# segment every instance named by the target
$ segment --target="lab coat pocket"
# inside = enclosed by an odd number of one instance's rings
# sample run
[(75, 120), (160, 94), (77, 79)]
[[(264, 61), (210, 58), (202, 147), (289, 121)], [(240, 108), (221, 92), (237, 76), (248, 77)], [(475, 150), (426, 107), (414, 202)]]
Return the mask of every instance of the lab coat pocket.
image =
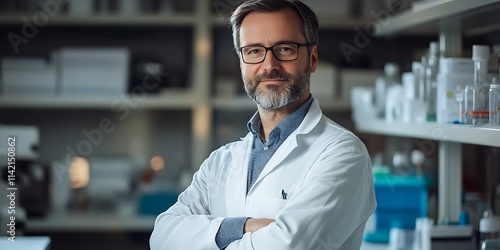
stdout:
[(276, 215), (284, 208), (287, 202), (287, 200), (280, 198), (267, 197), (263, 197), (262, 200), (262, 205), (260, 208), (259, 212), (259, 216), (263, 218), (276, 219)]

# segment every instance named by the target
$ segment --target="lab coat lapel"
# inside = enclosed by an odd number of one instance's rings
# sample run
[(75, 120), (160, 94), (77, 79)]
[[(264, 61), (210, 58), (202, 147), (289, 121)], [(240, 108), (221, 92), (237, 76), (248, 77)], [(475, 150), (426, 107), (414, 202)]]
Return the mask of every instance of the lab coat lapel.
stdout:
[(294, 149), (297, 147), (296, 137), (295, 133), (292, 133), (278, 149), (271, 158), (264, 168), (260, 174), (258, 178), (252, 187), (252, 188), (258, 185), (260, 181), (278, 166), (292, 151)]
[(298, 145), (297, 140), (297, 134), (304, 134), (308, 133), (317, 125), (321, 118), (322, 114), (318, 101), (314, 99), (309, 110), (301, 124), (283, 143), (274, 154), (264, 168), (260, 174), (258, 178), (252, 187), (249, 193), (251, 192), (253, 188), (257, 186), (261, 180), (278, 166)]
[(250, 132), (241, 142), (235, 143), (231, 150), (232, 161), (229, 176), (227, 177), (228, 181), (226, 190), (227, 200), (230, 201), (235, 201), (233, 202), (227, 202), (227, 206), (228, 216), (241, 216), (245, 209), (246, 201), (247, 178), (248, 172), (248, 166), (249, 158), (251, 150), (251, 146), (253, 142), (253, 137)]

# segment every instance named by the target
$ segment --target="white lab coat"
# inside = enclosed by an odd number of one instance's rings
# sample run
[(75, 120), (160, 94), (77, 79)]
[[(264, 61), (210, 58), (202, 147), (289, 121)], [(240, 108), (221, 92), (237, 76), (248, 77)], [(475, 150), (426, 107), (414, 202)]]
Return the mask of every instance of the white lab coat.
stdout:
[[(242, 239), (232, 242), (226, 249), (256, 250), (267, 249), (277, 250), (284, 249), (311, 250), (348, 249), (359, 249), (366, 221), (376, 206), (370, 160), (367, 150), (361, 141), (350, 132), (324, 116), (315, 100), (300, 126), (286, 139), (267, 164), (247, 194), (246, 194), (249, 159), (254, 137), (250, 133), (239, 141), (228, 144), (214, 151), (204, 162), (193, 178), (191, 185), (180, 195), (177, 203), (157, 217), (150, 241), (151, 249), (185, 250), (216, 249), (215, 236), (224, 217), (242, 217), (269, 218), (277, 220), (268, 226), (253, 233), (245, 233)], [(288, 194), (285, 201), (282, 196), (282, 189)]]

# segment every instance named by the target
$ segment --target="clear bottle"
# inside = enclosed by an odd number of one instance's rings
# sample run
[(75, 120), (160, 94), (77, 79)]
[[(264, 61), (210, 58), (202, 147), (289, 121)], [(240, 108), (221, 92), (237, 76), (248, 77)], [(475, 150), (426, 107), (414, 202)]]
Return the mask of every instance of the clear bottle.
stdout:
[(458, 111), (459, 118), (459, 122), (460, 124), (464, 124), (467, 123), (466, 120), (464, 95), (464, 89), (458, 88), (456, 92), (456, 100), (458, 103), (459, 113)]
[(420, 90), (420, 83), (422, 82), (421, 77), (422, 79), (423, 66), (421, 62), (414, 61), (413, 63), (412, 61), (412, 72), (414, 76), (414, 83), (415, 81), (414, 87), (415, 99), (420, 100), (421, 97), (419, 96), (421, 95)]
[(399, 66), (395, 63), (386, 63), (384, 67), (384, 77), (378, 77), (376, 81), (376, 102), (377, 112), (379, 117), (385, 117), (386, 99), (387, 93), (389, 88), (394, 85), (399, 84), (398, 78), (400, 71)]
[(431, 42), (429, 47), (429, 51), (426, 70), (425, 75), (426, 80), (425, 81), (427, 108), (427, 121), (436, 121), (436, 113), (437, 105), (436, 107), (437, 99), (437, 76), (439, 69), (439, 42)]
[(418, 85), (418, 99), (424, 103), (428, 102), (427, 101), (426, 96), (426, 79), (425, 75), (427, 66), (427, 57), (426, 55), (422, 55), (421, 60), (420, 75)]
[(488, 70), (489, 48), (488, 46), (480, 45), (473, 45), (474, 76), (474, 83), (465, 87), (465, 103), (466, 123), (477, 125), (481, 125), (488, 124), (489, 117), (488, 102), (488, 93), (489, 87), (488, 80)]
[(500, 218), (494, 217), (490, 211), (485, 211), (482, 218), (480, 219), (479, 224), (479, 249), (481, 249), (483, 244), (485, 240), (499, 238), (500, 236)]
[(489, 94), (489, 125), (492, 126), (496, 127), (500, 126), (500, 84), (492, 84), (490, 85)]

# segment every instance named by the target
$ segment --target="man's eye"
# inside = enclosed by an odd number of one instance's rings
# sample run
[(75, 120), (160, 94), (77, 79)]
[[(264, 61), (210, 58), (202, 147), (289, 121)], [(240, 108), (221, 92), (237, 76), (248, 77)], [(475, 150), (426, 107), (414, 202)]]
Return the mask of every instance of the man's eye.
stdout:
[(282, 46), (284, 47), (280, 47), (279, 50), (281, 52), (292, 52), (296, 50), (292, 47), (288, 46)]
[(252, 48), (254, 49), (249, 49), (247, 53), (248, 54), (257, 54), (261, 52), (261, 49), (257, 48)]

